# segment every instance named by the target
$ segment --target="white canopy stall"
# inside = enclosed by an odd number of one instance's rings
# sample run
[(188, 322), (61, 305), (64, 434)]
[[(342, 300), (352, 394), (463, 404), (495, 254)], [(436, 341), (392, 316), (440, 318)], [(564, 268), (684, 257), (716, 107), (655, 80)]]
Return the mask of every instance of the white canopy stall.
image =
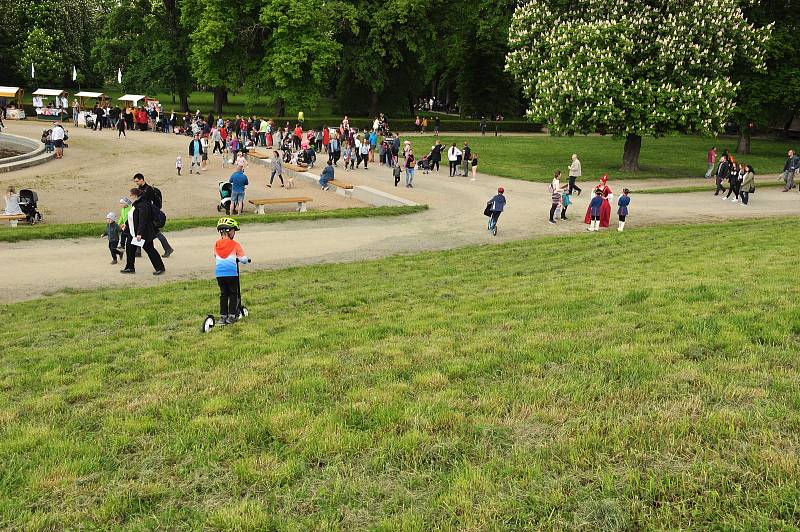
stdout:
[(118, 98), (118, 101), (129, 102), (131, 107), (137, 107), (140, 100), (145, 100), (147, 96), (143, 95), (138, 95), (126, 94)]
[(6, 119), (25, 119), (25, 114), (23, 104), (23, 96), (24, 92), (22, 88), (18, 87), (0, 86), (0, 97), (5, 98), (7, 103), (6, 112)]
[[(42, 120), (54, 121), (62, 118), (66, 113), (66, 109), (69, 109), (68, 95), (65, 90), (57, 89), (48, 89), (40, 88), (33, 92), (33, 105), (36, 110), (37, 115), (37, 119)], [(52, 102), (45, 102), (52, 97)]]
[(97, 104), (103, 106), (108, 103), (109, 99), (108, 96), (101, 92), (81, 91), (75, 94), (78, 99), (78, 107), (79, 109), (76, 123), (75, 121), (76, 126), (80, 124), (86, 125), (86, 116), (92, 114), (93, 105), (87, 105), (86, 100), (89, 99), (95, 99)]

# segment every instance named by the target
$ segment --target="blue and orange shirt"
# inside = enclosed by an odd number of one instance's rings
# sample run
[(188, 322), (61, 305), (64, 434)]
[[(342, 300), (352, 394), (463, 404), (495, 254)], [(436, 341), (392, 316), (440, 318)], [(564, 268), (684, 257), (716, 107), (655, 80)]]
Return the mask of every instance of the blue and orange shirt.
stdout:
[(226, 238), (222, 238), (215, 243), (214, 250), (216, 262), (215, 273), (215, 277), (234, 277), (238, 276), (237, 263), (237, 259), (246, 258), (240, 244), (233, 240)]

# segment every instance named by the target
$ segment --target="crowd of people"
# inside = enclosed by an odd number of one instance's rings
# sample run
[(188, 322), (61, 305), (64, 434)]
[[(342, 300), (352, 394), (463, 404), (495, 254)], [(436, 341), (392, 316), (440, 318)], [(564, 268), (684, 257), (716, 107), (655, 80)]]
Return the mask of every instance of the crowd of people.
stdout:
[[(707, 179), (714, 175), (716, 184), (714, 196), (721, 196), (723, 200), (729, 200), (733, 195), (732, 203), (739, 203), (743, 206), (748, 206), (750, 202), (750, 195), (755, 192), (755, 174), (753, 166), (740, 161), (736, 161), (734, 157), (727, 149), (723, 151), (715, 170), (715, 164), (717, 155), (716, 147), (712, 146), (707, 155), (707, 171), (705, 175)], [(729, 185), (726, 190), (725, 184)]]

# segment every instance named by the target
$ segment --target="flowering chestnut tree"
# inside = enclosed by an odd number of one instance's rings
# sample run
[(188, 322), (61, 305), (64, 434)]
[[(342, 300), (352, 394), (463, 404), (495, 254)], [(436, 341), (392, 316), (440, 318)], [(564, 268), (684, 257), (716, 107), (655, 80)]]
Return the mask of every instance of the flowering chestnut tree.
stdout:
[(734, 63), (745, 61), (756, 69), (764, 69), (764, 53), (770, 27), (756, 27), (746, 19), (737, 0), (587, 0), (583, 1), (545, 0), (526, 0), (516, 8), (510, 28), (507, 68), (521, 83), (526, 99), (530, 99), (529, 118), (547, 123), (553, 134), (607, 133), (626, 138), (622, 170), (638, 171), (642, 137), (679, 133), (718, 134), (731, 114), (738, 88), (730, 76)]

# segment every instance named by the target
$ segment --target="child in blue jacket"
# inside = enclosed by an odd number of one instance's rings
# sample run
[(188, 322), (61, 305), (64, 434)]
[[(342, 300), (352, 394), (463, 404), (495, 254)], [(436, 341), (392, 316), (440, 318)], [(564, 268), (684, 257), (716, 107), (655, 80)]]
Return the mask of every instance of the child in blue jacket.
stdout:
[(621, 232), (623, 231), (628, 213), (628, 207), (630, 203), (629, 190), (628, 188), (623, 189), (623, 193), (618, 200), (618, 208), (619, 224), (618, 231)]
[(599, 227), (601, 211), (601, 207), (603, 203), (602, 191), (599, 188), (595, 190), (595, 195), (590, 202), (589, 206), (590, 222), (590, 226), (587, 231), (599, 232)]

